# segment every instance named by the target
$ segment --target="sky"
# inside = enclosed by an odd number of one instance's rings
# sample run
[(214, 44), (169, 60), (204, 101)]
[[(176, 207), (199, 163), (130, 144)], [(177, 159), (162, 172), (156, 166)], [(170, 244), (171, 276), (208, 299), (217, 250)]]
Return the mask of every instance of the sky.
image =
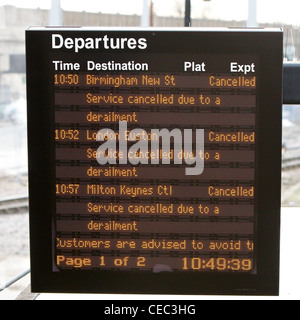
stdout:
[[(213, 0), (209, 1), (195, 0), (191, 0), (192, 6), (192, 18), (199, 18), (204, 17), (209, 18), (229, 20), (247, 20), (248, 0)], [(279, 22), (291, 24), (299, 27), (300, 21), (300, 0), (257, 0), (257, 18), (258, 22), (267, 22), (272, 23)], [(141, 15), (143, 7), (143, 0), (86, 0), (82, 1), (68, 0), (61, 0), (61, 5), (64, 10), (77, 11), (99, 12), (106, 13), (136, 14)], [(184, 14), (184, 0), (153, 0), (155, 13), (162, 16)], [(14, 6), (31, 8), (38, 7), (44, 9), (49, 9), (51, 4), (51, 0), (0, 0), (0, 6), (9, 4)]]

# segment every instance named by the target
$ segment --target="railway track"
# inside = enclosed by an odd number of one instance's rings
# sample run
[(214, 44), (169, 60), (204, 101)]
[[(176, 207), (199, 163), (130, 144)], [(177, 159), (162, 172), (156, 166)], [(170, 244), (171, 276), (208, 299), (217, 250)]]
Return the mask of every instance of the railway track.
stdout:
[(298, 168), (300, 168), (300, 157), (290, 157), (292, 158), (287, 158), (282, 160), (282, 170), (284, 171), (293, 169)]
[(0, 200), (0, 214), (3, 213), (19, 213), (28, 212), (29, 206), (28, 200), (28, 196), (27, 195), (25, 196), (21, 196), (13, 198), (8, 198)]

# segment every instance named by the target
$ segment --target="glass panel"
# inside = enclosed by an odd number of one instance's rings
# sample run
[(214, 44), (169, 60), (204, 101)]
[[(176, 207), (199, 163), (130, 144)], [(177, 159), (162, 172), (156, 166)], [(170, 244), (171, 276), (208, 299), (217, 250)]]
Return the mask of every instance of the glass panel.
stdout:
[[(29, 225), (28, 208), (27, 143), (26, 90), (25, 57), (25, 31), (29, 25), (40, 25), (43, 20), (40, 9), (27, 9), (14, 7), (14, 1), (8, 2), (0, 1), (0, 151), (0, 258), (0, 286), (4, 285), (29, 268)], [(0, 292), (0, 299), (15, 299), (21, 291), (23, 291), (30, 282), (28, 273), (26, 276), (6, 289)], [(39, 1), (40, 4), (46, 1)]]
[[(31, 25), (40, 26), (49, 24), (49, 9), (51, 5), (60, 1), (40, 0), (31, 1), (17, 0), (0, 0), (0, 162), (0, 205), (4, 199), (22, 197), (27, 195), (27, 169), (26, 104), (25, 45), (25, 30)], [(284, 29), (285, 58), (290, 61), (300, 60), (300, 31), (298, 26), (300, 6), (299, 0), (274, 1), (270, 0), (251, 0), (252, 4), (257, 2), (257, 12), (256, 19), (252, 20), (248, 16), (248, 0), (214, 0), (208, 1), (192, 0), (192, 26), (212, 27), (245, 26), (251, 22), (259, 26), (280, 27)], [(100, 1), (88, 0), (82, 1), (60, 0), (63, 11), (63, 25), (99, 26), (140, 26), (144, 0), (122, 0)], [(24, 270), (29, 264), (28, 251), (28, 212), (19, 212), (15, 208), (8, 212), (0, 211), (0, 285)], [(287, 206), (300, 206), (300, 164), (300, 132), (300, 106), (284, 106), (283, 115), (283, 138), (282, 205)], [(153, 0), (151, 24), (156, 27), (165, 26), (184, 26), (184, 0)], [(0, 300), (4, 295), (0, 291)], [(15, 296), (16, 292), (9, 296)]]

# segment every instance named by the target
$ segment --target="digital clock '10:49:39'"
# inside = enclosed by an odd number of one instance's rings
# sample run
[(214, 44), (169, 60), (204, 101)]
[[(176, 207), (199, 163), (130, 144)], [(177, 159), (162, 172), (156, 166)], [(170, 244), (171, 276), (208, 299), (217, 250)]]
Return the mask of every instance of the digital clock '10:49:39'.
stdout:
[(205, 270), (210, 271), (208, 270), (229, 271), (251, 271), (253, 268), (253, 259), (233, 258), (201, 258), (195, 257), (193, 258), (183, 258), (182, 261), (183, 263), (182, 270)]

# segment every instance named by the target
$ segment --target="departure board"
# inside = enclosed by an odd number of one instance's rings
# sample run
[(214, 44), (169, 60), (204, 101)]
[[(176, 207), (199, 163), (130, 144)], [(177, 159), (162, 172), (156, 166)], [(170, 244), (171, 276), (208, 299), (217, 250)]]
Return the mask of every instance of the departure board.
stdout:
[(31, 248), (33, 290), (41, 291), (206, 294), (278, 294), (281, 125), (282, 35), (281, 30), (212, 30), (182, 29), (166, 30), (57, 28), (27, 30), (27, 65)]

